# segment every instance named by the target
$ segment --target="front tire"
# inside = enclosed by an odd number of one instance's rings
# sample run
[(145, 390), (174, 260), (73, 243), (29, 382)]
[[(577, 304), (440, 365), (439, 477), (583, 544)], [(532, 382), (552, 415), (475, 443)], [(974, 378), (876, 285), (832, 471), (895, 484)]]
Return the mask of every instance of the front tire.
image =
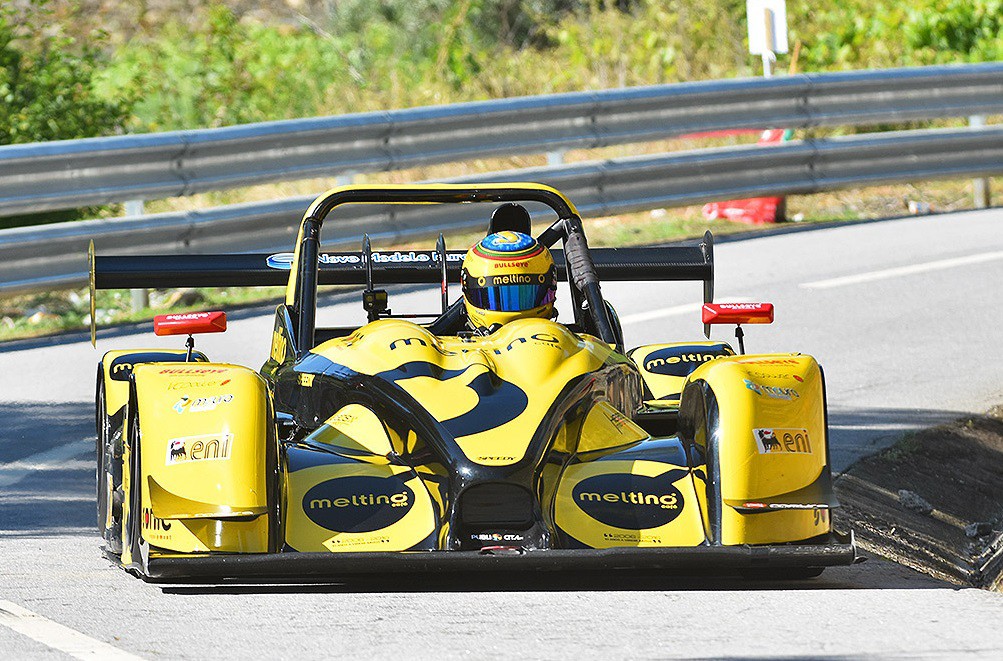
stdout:
[(123, 536), (121, 540), (121, 547), (130, 549), (132, 559), (126, 569), (141, 577), (145, 575), (145, 561), (144, 544), (149, 549), (142, 536), (142, 523), (144, 514), (142, 510), (141, 449), (141, 433), (139, 427), (139, 418), (134, 389), (127, 410), (127, 426), (129, 454), (130, 458), (129, 465), (130, 488), (126, 495), (129, 505), (128, 516), (123, 527)]
[(97, 376), (95, 422), (96, 426), (96, 475), (95, 483), (96, 487), (97, 527), (102, 536), (105, 537), (109, 522), (108, 504), (109, 500), (109, 471), (107, 458), (108, 440), (110, 433), (110, 424), (106, 410), (106, 400), (103, 371), (99, 365)]
[(108, 553), (120, 555), (122, 551), (121, 537), (122, 497), (121, 487), (122, 477), (122, 425), (119, 415), (111, 416), (107, 415), (107, 395), (101, 366), (99, 367), (96, 391), (96, 509), (98, 529), (105, 543), (105, 548)]

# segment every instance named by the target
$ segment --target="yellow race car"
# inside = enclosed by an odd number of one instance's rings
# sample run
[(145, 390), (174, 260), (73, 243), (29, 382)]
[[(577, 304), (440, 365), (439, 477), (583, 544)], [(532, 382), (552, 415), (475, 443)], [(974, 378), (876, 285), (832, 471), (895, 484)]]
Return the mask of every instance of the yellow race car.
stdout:
[[(685, 341), (626, 349), (614, 308), (602, 296), (600, 280), (703, 280), (705, 324), (771, 321), (770, 304), (713, 305), (713, 254), (710, 233), (698, 247), (589, 249), (575, 206), (556, 190), (537, 184), (347, 186), (324, 193), (306, 210), (292, 254), (91, 258), (92, 289), (286, 283), (286, 301), (277, 307), (268, 358), (259, 369), (213, 362), (195, 349), (191, 334), (225, 330), (223, 313), (186, 313), (157, 317), (157, 333), (189, 335), (186, 348), (108, 351), (97, 366), (98, 523), (108, 557), (146, 580), (319, 579), (362, 573), (552, 569), (621, 569), (708, 570), (803, 578), (859, 560), (853, 538), (834, 533), (824, 382), (819, 364), (804, 354), (746, 355), (723, 342)], [(441, 238), (435, 251), (375, 252), (366, 240), (360, 252), (321, 252), (321, 231), (330, 214), (346, 204), (507, 204), (515, 201), (550, 209), (558, 218), (531, 243), (552, 249), (555, 277), (568, 282), (574, 323), (561, 324), (546, 316), (516, 319), (489, 329), (470, 327), (463, 300), (447, 303), (447, 284), (468, 277), (483, 283), (492, 279), (463, 270), (464, 252), (447, 251)], [(317, 327), (318, 284), (360, 284), (369, 322), (361, 327)], [(439, 284), (443, 308), (426, 318), (391, 314), (383, 283)]]

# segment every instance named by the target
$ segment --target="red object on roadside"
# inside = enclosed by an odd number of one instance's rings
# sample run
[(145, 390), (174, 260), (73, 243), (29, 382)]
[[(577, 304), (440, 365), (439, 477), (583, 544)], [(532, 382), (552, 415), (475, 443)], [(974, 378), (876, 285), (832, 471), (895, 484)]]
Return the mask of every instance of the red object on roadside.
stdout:
[[(780, 222), (785, 221), (784, 197), (765, 197), (751, 198), (709, 203), (703, 206), (702, 213), (707, 220), (723, 219), (750, 224), (762, 224)], [(758, 144), (777, 144), (783, 142), (788, 133), (785, 129), (768, 129), (761, 134)]]
[(154, 331), (157, 336), (198, 334), (222, 332), (226, 331), (226, 314), (222, 311), (211, 311), (207, 312), (196, 312), (160, 315), (154, 317)]
[(702, 323), (707, 324), (771, 324), (774, 319), (774, 306), (770, 303), (729, 303), (713, 304), (707, 303), (702, 307)]

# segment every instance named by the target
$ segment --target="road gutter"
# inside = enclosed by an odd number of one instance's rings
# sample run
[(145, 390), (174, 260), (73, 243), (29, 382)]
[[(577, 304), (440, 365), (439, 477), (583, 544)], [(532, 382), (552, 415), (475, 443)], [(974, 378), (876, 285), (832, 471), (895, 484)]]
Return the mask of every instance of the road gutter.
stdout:
[(835, 489), (842, 506), (836, 517), (837, 528), (853, 528), (863, 549), (954, 584), (1003, 591), (1003, 491), (999, 486), (1003, 481), (1003, 406), (998, 406), (982, 416), (974, 416), (905, 436), (894, 446), (854, 464), (836, 480)]

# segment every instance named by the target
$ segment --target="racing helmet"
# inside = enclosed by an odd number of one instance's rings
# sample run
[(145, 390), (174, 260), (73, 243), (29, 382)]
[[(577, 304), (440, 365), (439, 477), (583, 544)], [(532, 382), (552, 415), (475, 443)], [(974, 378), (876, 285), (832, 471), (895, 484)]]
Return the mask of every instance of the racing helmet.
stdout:
[(468, 318), (474, 328), (488, 328), (522, 318), (553, 318), (557, 284), (557, 271), (549, 249), (527, 234), (513, 231), (502, 231), (488, 235), (467, 252), (462, 265), (461, 284)]

